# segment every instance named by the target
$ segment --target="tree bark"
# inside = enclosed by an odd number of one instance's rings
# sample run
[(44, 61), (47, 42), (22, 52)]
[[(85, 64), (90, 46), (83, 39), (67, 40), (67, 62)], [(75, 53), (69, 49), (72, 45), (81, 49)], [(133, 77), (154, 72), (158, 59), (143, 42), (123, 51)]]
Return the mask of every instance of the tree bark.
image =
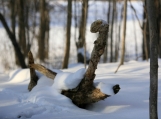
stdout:
[(5, 19), (1, 13), (0, 14), (0, 19), (9, 37), (14, 47), (14, 49), (18, 58), (19, 61), (22, 68), (27, 68), (26, 64), (25, 63), (24, 56), (21, 51), (21, 49), (18, 44), (16, 39), (15, 34), (12, 33), (9, 28), (7, 24)]
[(123, 28), (122, 41), (122, 45), (121, 56), (120, 63), (118, 67), (115, 72), (116, 73), (121, 65), (125, 64), (124, 63), (125, 49), (125, 44), (126, 30), (126, 23), (127, 9), (127, 0), (124, 0), (124, 8), (123, 21)]
[(24, 55), (25, 56), (27, 56), (27, 49), (26, 45), (27, 47), (26, 38), (26, 34), (25, 25), (26, 27), (25, 22), (25, 16), (26, 18), (25, 13), (25, 9), (24, 11), (25, 7), (25, 4), (26, 0), (18, 0), (18, 18), (19, 32), (19, 44), (21, 48)]
[(68, 64), (70, 49), (70, 40), (71, 32), (70, 34), (71, 29), (71, 25), (72, 13), (72, 0), (68, 0), (68, 4), (67, 17), (67, 28), (66, 37), (66, 41), (65, 54), (63, 63), (62, 68), (68, 68)]
[(83, 0), (82, 7), (82, 14), (80, 22), (79, 31), (79, 36), (77, 44), (76, 42), (77, 50), (80, 48), (83, 48), (84, 46), (84, 55), (85, 53), (84, 57), (82, 54), (78, 53), (77, 54), (77, 58), (78, 62), (83, 63), (86, 65), (86, 63), (89, 63), (89, 61), (87, 61), (86, 56), (86, 42), (85, 38), (86, 32), (86, 25), (88, 13), (88, 0)]
[(113, 4), (112, 16), (111, 25), (111, 32), (110, 36), (111, 40), (110, 47), (111, 51), (110, 52), (110, 62), (113, 62), (114, 57), (113, 56), (113, 32), (114, 24), (114, 20), (115, 16), (114, 18), (116, 6), (116, 2), (117, 1), (113, 0), (112, 4)]
[[(37, 76), (34, 68), (30, 68), (30, 82), (28, 86), (28, 90), (31, 91), (33, 88), (34, 87), (37, 85), (38, 77)], [(34, 64), (34, 59), (32, 54), (31, 51), (29, 51), (28, 56), (28, 62), (29, 66), (32, 64)]]
[(149, 107), (150, 119), (158, 119), (157, 103), (158, 97), (158, 50), (159, 34), (159, 30), (158, 30), (159, 28), (158, 23), (159, 23), (158, 21), (156, 11), (157, 13), (157, 7), (155, 5), (157, 2), (157, 0), (152, 0), (154, 1), (148, 0), (147, 0), (147, 4), (148, 16), (149, 23), (150, 39), (150, 90)]
[[(107, 41), (107, 44), (105, 48), (104, 55), (103, 62), (106, 63), (108, 59), (107, 54), (108, 56), (108, 37), (109, 35), (107, 33), (107, 39), (106, 37)], [(110, 16), (111, 6), (110, 2), (111, 0), (108, 1), (108, 7), (107, 18), (107, 22), (109, 25), (110, 20)]]
[(48, 12), (49, 12), (46, 7), (46, 0), (40, 0), (40, 26), (39, 33), (38, 44), (39, 46), (38, 51), (38, 55), (40, 59), (40, 60), (44, 62), (45, 58), (48, 57), (48, 45), (49, 47), (48, 42), (49, 44), (48, 40), (49, 36), (48, 38), (49, 34), (49, 17)]

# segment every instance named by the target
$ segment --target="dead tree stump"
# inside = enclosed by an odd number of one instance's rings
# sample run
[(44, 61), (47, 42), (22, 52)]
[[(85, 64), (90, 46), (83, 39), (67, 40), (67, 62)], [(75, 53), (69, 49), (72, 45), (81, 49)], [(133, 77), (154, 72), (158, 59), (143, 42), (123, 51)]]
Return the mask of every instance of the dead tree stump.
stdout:
[[(80, 107), (84, 107), (87, 104), (94, 103), (104, 99), (110, 96), (110, 95), (102, 93), (100, 90), (100, 89), (94, 87), (93, 82), (93, 81), (95, 77), (95, 71), (97, 68), (97, 66), (101, 56), (104, 52), (104, 51), (106, 44), (106, 39), (109, 27), (109, 26), (105, 21), (101, 20), (96, 20), (98, 21), (93, 22), (91, 26), (90, 31), (93, 33), (99, 32), (99, 36), (98, 37), (94, 42), (94, 47), (92, 52), (91, 57), (88, 68), (86, 72), (84, 77), (80, 83), (76, 88), (68, 90), (64, 90), (63, 89), (62, 94), (70, 98), (73, 102), (75, 104)], [(38, 64), (34, 64), (34, 62), (29, 62), (30, 69), (31, 75), (31, 82), (36, 81), (38, 80), (33, 80), (34, 76), (36, 78), (34, 71), (31, 69), (35, 69), (42, 73), (48, 77), (52, 79), (54, 79), (56, 75), (56, 73), (48, 69), (43, 66)], [(112, 87), (115, 94), (119, 92), (120, 88), (118, 84)], [(32, 61), (32, 58), (30, 58), (28, 59)], [(35, 86), (36, 82), (34, 85)], [(31, 56), (30, 54), (29, 56)]]

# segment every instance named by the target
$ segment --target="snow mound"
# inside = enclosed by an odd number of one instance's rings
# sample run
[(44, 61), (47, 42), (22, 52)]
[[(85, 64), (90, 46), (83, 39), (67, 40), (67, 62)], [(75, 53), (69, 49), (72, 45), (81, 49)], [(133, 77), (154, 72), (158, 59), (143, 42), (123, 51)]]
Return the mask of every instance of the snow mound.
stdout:
[(29, 69), (17, 69), (19, 70), (15, 70), (9, 73), (9, 76), (10, 82), (14, 83), (18, 83), (22, 82), (29, 81), (30, 77), (30, 74)]
[(73, 73), (69, 72), (62, 72), (57, 74), (54, 80), (54, 82), (53, 87), (59, 91), (60, 93), (62, 90), (66, 90), (75, 88), (80, 82), (84, 76), (86, 70), (84, 69), (86, 68), (81, 68), (83, 69), (80, 69), (77, 71)]
[(101, 82), (97, 82), (93, 84), (95, 85), (95, 87), (101, 90), (102, 93), (109, 95), (114, 95), (113, 88), (114, 84), (109, 84)]

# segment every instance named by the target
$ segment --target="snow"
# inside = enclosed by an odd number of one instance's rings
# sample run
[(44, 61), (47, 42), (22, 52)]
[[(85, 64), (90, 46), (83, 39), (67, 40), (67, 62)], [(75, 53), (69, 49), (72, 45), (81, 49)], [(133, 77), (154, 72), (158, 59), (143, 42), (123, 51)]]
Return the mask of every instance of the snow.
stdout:
[[(77, 85), (72, 83), (79, 83), (80, 79), (84, 76), (85, 69), (82, 69), (83, 65), (77, 64), (72, 65), (69, 69), (58, 71), (58, 76), (57, 74), (56, 80), (52, 80), (44, 76), (39, 74), (40, 78), (36, 87), (34, 87), (32, 91), (28, 92), (27, 88), (29, 81), (29, 69), (20, 69), (13, 71), (8, 75), (4, 74), (0, 74), (0, 119), (15, 119), (20, 118), (25, 119), (29, 118), (34, 119), (80, 119), (104, 119), (106, 118), (115, 119), (119, 118), (124, 119), (145, 119), (149, 118), (149, 71), (149, 62), (129, 61), (124, 64), (119, 70), (116, 74), (114, 73), (119, 63), (115, 63), (99, 64), (96, 72), (96, 76), (94, 84), (97, 88), (101, 88), (101, 91), (110, 94), (111, 96), (104, 100), (90, 105), (85, 109), (81, 109), (75, 106), (70, 99), (61, 94), (58, 89), (67, 89), (72, 88)], [(158, 110), (161, 110), (161, 77), (161, 70), (159, 67), (158, 74), (159, 79), (158, 82)], [(114, 84), (119, 84), (121, 89), (118, 94), (114, 95), (111, 89), (112, 85), (116, 85)], [(159, 65), (161, 65), (161, 60), (159, 60)], [(161, 117), (161, 113), (158, 113), (159, 117)]]
[(85, 54), (84, 48), (78, 48), (78, 52), (77, 50), (78, 54), (79, 54), (79, 53), (83, 55), (81, 56), (86, 56), (86, 59), (89, 60), (90, 59), (90, 55), (88, 51), (87, 50), (85, 55), (84, 52)]
[(86, 70), (84, 69), (86, 68), (81, 68), (83, 69), (80, 69), (77, 71), (73, 73), (69, 72), (66, 72), (58, 73), (55, 78), (54, 81), (53, 87), (59, 90), (60, 93), (62, 90), (66, 90), (75, 88), (80, 82), (84, 76)]
[(112, 89), (114, 85), (115, 84), (108, 84), (101, 82), (98, 83), (98, 82), (94, 84), (96, 88), (100, 89), (101, 91), (102, 92), (108, 95), (114, 95), (114, 93)]
[[(81, 109), (75, 106), (70, 99), (61, 94), (62, 89), (63, 90), (71, 89), (77, 86), (83, 77), (85, 72), (84, 65), (76, 63), (76, 57), (75, 36), (74, 38), (75, 29), (73, 24), (71, 28), (71, 40), (70, 61), (69, 69), (60, 70), (50, 69), (58, 73), (54, 81), (37, 72), (39, 79), (37, 86), (34, 87), (30, 93), (27, 88), (30, 78), (29, 69), (16, 69), (14, 60), (15, 58), (12, 45), (5, 32), (4, 28), (0, 28), (1, 34), (0, 33), (1, 43), (1, 51), (0, 64), (4, 64), (4, 66), (0, 66), (0, 72), (4, 72), (7, 69), (15, 69), (8, 74), (0, 73), (0, 119), (15, 119), (19, 118), (24, 119), (30, 118), (31, 119), (98, 119), (103, 119), (107, 118), (112, 119), (149, 119), (149, 70), (149, 62), (139, 61), (131, 61), (136, 58), (135, 56), (135, 40), (134, 31), (136, 31), (138, 56), (139, 57), (142, 51), (142, 32), (135, 18), (136, 29), (133, 29), (132, 13), (133, 13), (128, 2), (127, 20), (126, 53), (129, 56), (124, 65), (120, 67), (119, 71), (116, 74), (114, 73), (119, 63), (115, 63), (99, 64), (96, 71), (96, 76), (93, 84), (103, 92), (111, 96), (104, 100), (90, 105), (85, 109)], [(55, 9), (50, 13), (51, 15), (50, 44), (50, 51), (49, 57), (51, 61), (49, 61), (49, 67), (60, 67), (61, 65), (62, 57), (64, 53), (64, 47), (65, 31), (64, 27), (66, 23), (66, 12), (60, 12), (62, 8), (65, 9), (67, 3), (59, 1), (60, 4), (55, 6)], [(90, 52), (93, 48), (93, 41), (97, 38), (97, 34), (91, 34), (89, 29), (92, 22), (98, 19), (107, 19), (108, 2), (90, 1), (89, 4), (89, 11), (87, 23), (86, 41), (87, 51)], [(159, 113), (161, 109), (161, 70), (159, 66), (158, 73), (158, 112), (159, 118), (161, 118), (161, 113)], [(133, 1), (132, 3), (135, 8), (140, 21), (142, 20), (143, 2)], [(121, 89), (116, 96), (111, 89), (114, 84), (119, 84)], [(38, 48), (36, 43), (33, 43), (32, 51), (36, 53)], [(116, 7), (121, 10), (124, 2), (119, 2)], [(84, 54), (84, 49), (80, 49), (80, 53)], [(81, 9), (79, 1), (78, 9)], [(159, 60), (159, 65), (161, 65), (161, 60)], [(80, 18), (80, 13), (77, 14)], [(87, 52), (86, 55), (90, 57)], [(77, 35), (78, 33), (78, 27), (77, 30)]]

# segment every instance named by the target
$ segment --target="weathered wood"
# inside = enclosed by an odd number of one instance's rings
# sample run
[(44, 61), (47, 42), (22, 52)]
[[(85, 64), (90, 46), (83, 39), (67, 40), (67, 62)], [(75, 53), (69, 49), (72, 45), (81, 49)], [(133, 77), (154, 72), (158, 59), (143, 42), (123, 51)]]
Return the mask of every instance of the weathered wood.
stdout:
[[(38, 77), (37, 76), (34, 68), (30, 68), (30, 82), (28, 86), (28, 90), (31, 91), (33, 87), (35, 87), (37, 85)], [(29, 51), (28, 56), (28, 63), (29, 65), (34, 64), (34, 61), (33, 56), (31, 52), (32, 51)]]
[(57, 73), (54, 72), (49, 69), (48, 69), (45, 67), (39, 64), (30, 64), (29, 67), (35, 69), (43, 74), (49, 78), (54, 79)]
[[(80, 107), (84, 106), (84, 105), (92, 103), (97, 102), (100, 100), (102, 100), (110, 96), (110, 95), (105, 94), (100, 91), (100, 89), (95, 88), (93, 85), (93, 81), (95, 77), (95, 71), (97, 68), (98, 63), (102, 54), (103, 54), (106, 44), (106, 39), (109, 26), (105, 21), (101, 20), (96, 20), (98, 21), (93, 22), (90, 30), (94, 33), (99, 32), (99, 36), (98, 37), (94, 42), (94, 47), (91, 56), (91, 60), (90, 60), (88, 68), (85, 74), (85, 76), (82, 80), (80, 84), (74, 89), (66, 91), (62, 91), (62, 94), (67, 96), (68, 97), (72, 100), (74, 104), (78, 105)], [(120, 88), (119, 85), (118, 85), (113, 88), (115, 90), (116, 94), (118, 92)]]

